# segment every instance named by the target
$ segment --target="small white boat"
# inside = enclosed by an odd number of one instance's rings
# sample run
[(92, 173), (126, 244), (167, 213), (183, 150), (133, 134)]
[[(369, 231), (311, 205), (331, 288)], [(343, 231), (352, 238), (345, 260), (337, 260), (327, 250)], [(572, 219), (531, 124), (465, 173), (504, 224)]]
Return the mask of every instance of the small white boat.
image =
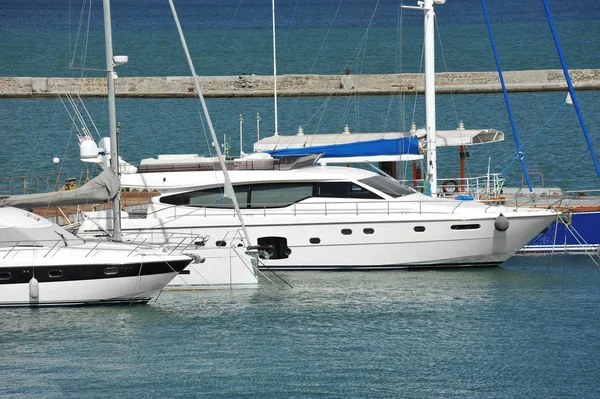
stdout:
[(161, 253), (154, 249), (120, 243), (100, 242), (87, 242), (41, 216), (14, 207), (0, 207), (0, 307), (33, 306), (128, 304), (145, 304), (159, 293), (176, 275), (192, 262), (192, 258), (184, 255), (171, 255), (165, 252)]

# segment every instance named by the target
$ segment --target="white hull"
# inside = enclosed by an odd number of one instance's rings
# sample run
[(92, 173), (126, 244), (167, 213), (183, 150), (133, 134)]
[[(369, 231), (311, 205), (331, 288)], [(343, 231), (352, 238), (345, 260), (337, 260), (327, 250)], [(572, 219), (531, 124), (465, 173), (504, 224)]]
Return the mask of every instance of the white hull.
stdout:
[[(314, 206), (309, 206), (312, 211), (300, 212), (301, 206), (286, 210), (243, 212), (247, 230), (252, 240), (262, 237), (283, 237), (290, 252), (288, 257), (277, 259), (263, 259), (258, 268), (276, 270), (376, 269), (438, 267), (496, 266), (510, 258), (526, 243), (556, 219), (556, 213), (548, 211), (524, 211), (514, 212), (502, 208), (509, 221), (508, 231), (498, 231), (494, 225), (501, 209), (494, 207), (487, 213), (466, 212), (462, 215), (444, 211), (421, 213), (392, 211), (384, 215), (374, 210), (360, 213), (336, 212), (334, 204), (328, 204), (328, 214), (316, 212)], [(159, 224), (166, 234), (204, 234), (211, 237), (200, 253), (215, 246), (219, 240), (234, 248), (241, 243), (240, 238), (229, 233), (236, 226), (237, 218), (231, 213), (206, 215), (204, 209), (198, 211), (188, 208), (171, 208), (162, 211), (168, 213), (174, 210), (179, 216), (190, 211), (195, 213), (168, 219), (154, 219), (155, 225)], [(148, 224), (149, 220), (131, 220), (132, 226), (125, 218), (122, 225), (124, 234), (143, 234), (147, 238), (153, 235), (152, 230), (142, 230), (141, 223)], [(477, 228), (455, 230), (452, 226), (479, 225)], [(101, 220), (95, 220), (93, 224), (83, 225), (80, 234), (86, 234), (85, 228), (91, 228)], [(447, 202), (454, 207), (470, 206), (457, 201)], [(410, 203), (404, 203), (403, 207), (411, 207)], [(140, 230), (129, 230), (133, 225)], [(200, 270), (204, 265), (194, 265)], [(357, 207), (355, 202), (350, 207)]]
[(156, 275), (144, 276), (135, 276), (119, 278), (107, 278), (99, 280), (92, 280), (39, 283), (38, 294), (37, 298), (30, 298), (30, 283), (0, 285), (0, 306), (8, 307), (15, 306), (60, 306), (124, 304), (146, 303), (160, 292), (170, 280), (178, 274), (174, 272)]
[(229, 247), (223, 248), (210, 248), (194, 251), (187, 251), (186, 254), (195, 254), (206, 260), (202, 263), (193, 263), (188, 266), (172, 280), (166, 286), (165, 290), (184, 290), (207, 289), (230, 288), (254, 288), (258, 287), (258, 280), (255, 265), (252, 264), (252, 259), (245, 254), (243, 248), (237, 249)]

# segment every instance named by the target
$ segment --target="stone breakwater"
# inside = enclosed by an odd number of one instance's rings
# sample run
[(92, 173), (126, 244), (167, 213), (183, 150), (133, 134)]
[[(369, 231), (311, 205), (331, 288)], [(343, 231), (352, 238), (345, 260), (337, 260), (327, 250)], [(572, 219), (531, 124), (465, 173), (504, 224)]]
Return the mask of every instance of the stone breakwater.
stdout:
[[(424, 89), (424, 74), (399, 74), (351, 75), (282, 75), (277, 77), (277, 96), (301, 96), (388, 95), (402, 93), (422, 93)], [(11, 98), (53, 97), (65, 93), (77, 93), (81, 96), (90, 97), (99, 97), (106, 96), (106, 78), (10, 77), (0, 77), (0, 97)], [(120, 97), (192, 97), (196, 95), (192, 78), (183, 76), (172, 77), (123, 77), (115, 80), (116, 95)], [(240, 76), (205, 76), (200, 78), (204, 97), (273, 97), (273, 76), (240, 75)], [(494, 93), (502, 91), (497, 72), (447, 72), (436, 74), (436, 93), (474, 94), (479, 93)], [(567, 88), (562, 70), (529, 70), (527, 71), (508, 71), (504, 73), (504, 79), (508, 90), (514, 92), (563, 91)], [(600, 70), (596, 69), (570, 70), (572, 82), (577, 90), (600, 90)]]

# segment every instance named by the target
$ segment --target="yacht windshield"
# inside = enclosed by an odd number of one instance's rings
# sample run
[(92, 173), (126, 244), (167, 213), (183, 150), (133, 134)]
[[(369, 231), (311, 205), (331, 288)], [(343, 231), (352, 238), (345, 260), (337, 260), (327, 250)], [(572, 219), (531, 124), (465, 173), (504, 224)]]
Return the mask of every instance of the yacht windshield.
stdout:
[(411, 194), (416, 192), (416, 191), (392, 178), (379, 175), (359, 180), (361, 183), (380, 191), (394, 198), (395, 198)]

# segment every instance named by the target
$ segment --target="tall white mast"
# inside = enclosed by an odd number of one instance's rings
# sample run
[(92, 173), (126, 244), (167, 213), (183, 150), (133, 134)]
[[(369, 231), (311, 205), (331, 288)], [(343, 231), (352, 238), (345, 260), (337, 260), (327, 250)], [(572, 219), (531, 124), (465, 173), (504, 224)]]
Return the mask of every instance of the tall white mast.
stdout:
[(427, 151), (427, 175), (431, 191), (431, 196), (437, 196), (437, 163), (436, 140), (436, 114), (435, 91), (435, 45), (434, 41), (435, 37), (435, 19), (434, 4), (441, 4), (446, 1), (424, 0), (424, 7), (425, 15), (424, 22), (425, 30), (424, 34), (425, 52), (425, 91), (426, 113)]
[[(116, 124), (116, 112), (114, 80), (114, 72), (111, 19), (110, 8), (110, 0), (103, 0), (105, 40), (106, 65), (107, 71), (108, 111), (109, 121), (110, 147), (110, 166), (118, 177), (119, 175), (118, 144)], [(121, 241), (121, 195), (119, 190), (113, 202), (113, 238), (117, 241)]]
[(273, 58), (273, 73), (274, 95), (274, 120), (275, 128), (274, 135), (278, 135), (278, 112), (277, 89), (277, 71), (276, 64), (277, 66), (276, 57), (276, 30), (275, 25), (276, 27), (275, 20), (275, 0), (272, 0), (272, 24)]
[(430, 188), (432, 196), (437, 196), (437, 163), (436, 140), (436, 114), (435, 91), (435, 18), (434, 5), (439, 5), (444, 4), (446, 0), (423, 0), (418, 2), (418, 7), (410, 6), (403, 6), (401, 8), (422, 10), (425, 14), (424, 19), (425, 75), (425, 103), (426, 121), (427, 145), (427, 171), (426, 178)]

